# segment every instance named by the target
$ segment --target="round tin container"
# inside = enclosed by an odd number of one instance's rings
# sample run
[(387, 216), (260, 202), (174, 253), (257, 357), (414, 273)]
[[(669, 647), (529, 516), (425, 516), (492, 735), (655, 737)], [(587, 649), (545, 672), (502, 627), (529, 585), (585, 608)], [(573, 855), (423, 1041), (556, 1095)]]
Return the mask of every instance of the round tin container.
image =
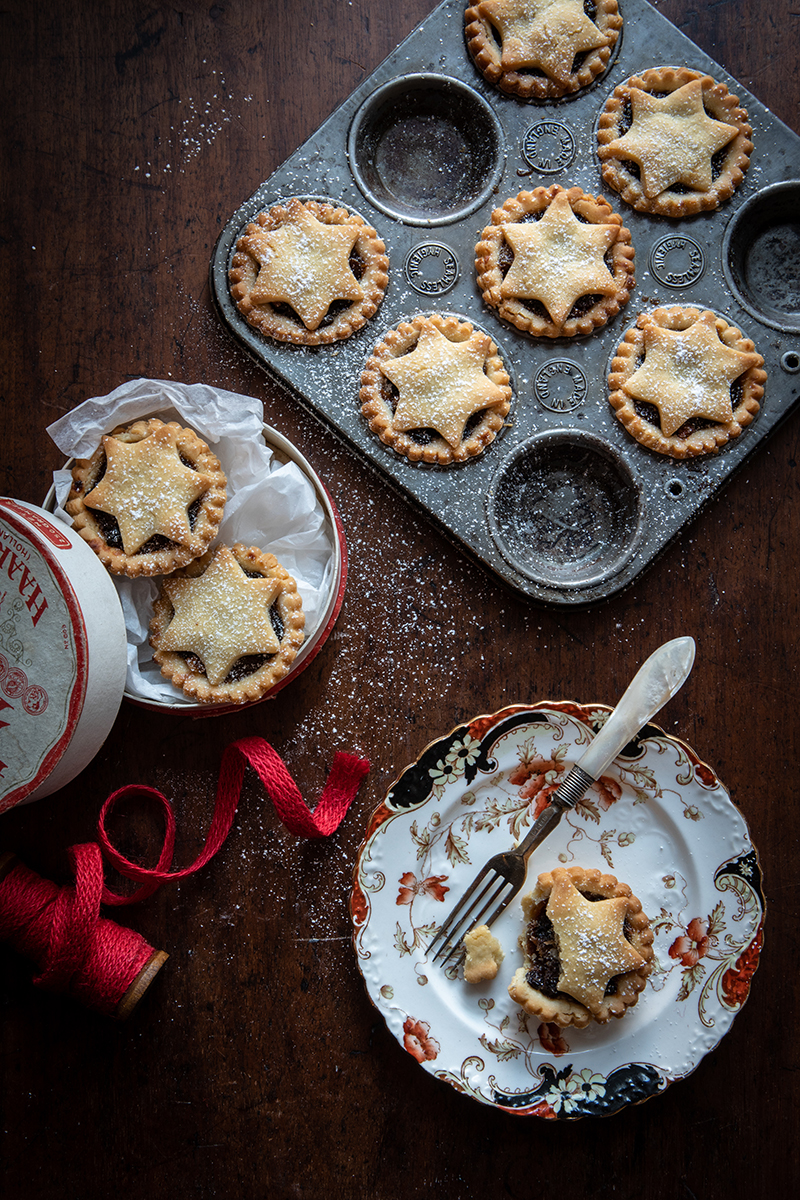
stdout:
[(10, 498), (0, 498), (0, 811), (47, 796), (73, 779), (99, 751), (115, 720), (121, 702), (126, 673), (126, 637), (122, 609), (108, 573), (86, 543), (66, 525), (41, 508)]
[[(147, 698), (127, 688), (124, 672), (122, 683), (124, 698), (139, 706), (155, 711), (202, 717), (241, 710), (273, 697), (300, 674), (321, 649), (334, 627), (343, 603), (347, 572), (347, 553), (343, 525), (337, 509), (326, 488), (309, 463), (291, 442), (282, 433), (267, 425), (263, 425), (263, 438), (279, 463), (292, 462), (299, 468), (313, 486), (317, 498), (326, 516), (332, 546), (333, 562), (324, 605), (318, 621), (312, 629), (306, 629), (306, 637), (287, 675), (260, 699), (247, 704), (226, 704), (200, 703), (191, 701), (175, 689), (175, 701)], [(45, 500), (45, 507), (53, 511), (56, 503), (55, 489), (51, 488)], [(104, 574), (114, 593), (115, 604), (119, 607), (119, 600), (111, 578), (103, 567)], [(71, 467), (71, 459), (66, 465)]]
[[(343, 603), (347, 571), (347, 553), (343, 527), (340, 516), (327, 490), (308, 462), (288, 439), (271, 426), (263, 425), (263, 438), (279, 462), (291, 461), (303, 472), (312, 484), (328, 521), (333, 550), (334, 561), (325, 607), (315, 628), (306, 632), (306, 637), (288, 673), (264, 696), (251, 703), (258, 704), (273, 697), (300, 674), (321, 649), (334, 627)], [(140, 698), (125, 690), (125, 698), (143, 707), (162, 712), (172, 712), (199, 717), (237, 711), (253, 705), (195, 703), (178, 698), (177, 689), (175, 702), (158, 701)]]

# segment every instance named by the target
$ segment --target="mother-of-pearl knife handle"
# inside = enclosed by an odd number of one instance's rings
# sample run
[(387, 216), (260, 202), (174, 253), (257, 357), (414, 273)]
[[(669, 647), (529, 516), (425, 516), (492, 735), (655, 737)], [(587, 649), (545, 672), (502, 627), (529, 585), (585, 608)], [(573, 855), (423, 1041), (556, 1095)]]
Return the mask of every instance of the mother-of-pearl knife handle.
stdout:
[(527, 860), (533, 850), (545, 839), (560, 820), (565, 810), (572, 808), (582, 799), (593, 782), (599, 778), (618, 754), (679, 689), (690, 673), (695, 658), (695, 642), (687, 635), (664, 644), (649, 657), (637, 673), (618, 704), (581, 758), (567, 773), (528, 833), (516, 850)]
[(681, 687), (690, 673), (694, 661), (696, 648), (693, 637), (685, 636), (666, 642), (650, 656), (638, 671), (619, 702), (576, 765), (592, 780), (598, 779), (618, 754)]

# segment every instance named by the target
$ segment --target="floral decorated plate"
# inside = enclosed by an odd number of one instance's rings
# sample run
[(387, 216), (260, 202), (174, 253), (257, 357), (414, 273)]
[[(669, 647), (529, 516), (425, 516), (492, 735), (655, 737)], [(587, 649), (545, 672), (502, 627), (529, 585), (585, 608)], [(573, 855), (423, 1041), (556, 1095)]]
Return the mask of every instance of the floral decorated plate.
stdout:
[(758, 858), (744, 820), (715, 774), (688, 746), (648, 724), (530, 858), (527, 871), (531, 887), (540, 872), (562, 864), (597, 867), (631, 885), (655, 931), (655, 966), (643, 994), (622, 1019), (580, 1030), (536, 1023), (509, 998), (507, 987), (522, 958), (518, 940), (524, 926), (519, 899), (513, 902), (492, 927), (506, 954), (497, 977), (488, 983), (467, 985), (459, 968), (428, 963), (425, 950), (439, 926), (485, 860), (521, 838), (611, 710), (607, 707), (548, 701), (534, 706), (513, 706), (463, 725), (432, 744), (399, 776), (372, 817), (355, 866), (351, 905), (357, 959), (370, 996), (397, 1040), (427, 1071), (480, 1102), (516, 1114), (562, 1119), (609, 1114), (647, 1099), (689, 1074), (724, 1035), (746, 998), (759, 958), (765, 909)]

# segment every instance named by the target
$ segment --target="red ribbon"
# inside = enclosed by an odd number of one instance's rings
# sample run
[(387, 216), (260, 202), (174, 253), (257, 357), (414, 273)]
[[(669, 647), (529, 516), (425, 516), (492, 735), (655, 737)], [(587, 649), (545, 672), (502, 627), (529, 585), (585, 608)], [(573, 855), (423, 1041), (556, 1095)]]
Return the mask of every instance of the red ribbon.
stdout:
[[(102, 807), (98, 822), (98, 839), (109, 861), (121, 874), (143, 884), (133, 893), (124, 897), (104, 886), (102, 896), (103, 902), (116, 905), (133, 903), (153, 894), (163, 883), (183, 878), (197, 871), (215, 855), (226, 839), (238, 805), (246, 764), (253, 766), (269, 795), (280, 819), (292, 834), (311, 839), (327, 837), (339, 826), (369, 768), (369, 761), (344, 753), (337, 753), (320, 799), (312, 814), (282, 759), (265, 740), (250, 736), (229, 745), (223, 754), (212, 821), (204, 847), (194, 864), (171, 872), (175, 835), (175, 822), (170, 803), (158, 790), (131, 784), (112, 793)], [(105, 826), (108, 816), (119, 800), (132, 795), (151, 797), (161, 805), (165, 820), (164, 841), (156, 868), (143, 867), (128, 860), (111, 845)]]
[[(224, 843), (236, 813), (247, 763), (254, 768), (267, 791), (282, 822), (295, 836), (323, 839), (339, 826), (370, 766), (367, 760), (337, 752), (318, 805), (312, 814), (281, 758), (264, 740), (253, 736), (229, 745), (223, 754), (213, 816), (203, 850), (191, 866), (171, 871), (175, 839), (175, 821), (169, 801), (156, 789), (131, 784), (111, 794), (103, 806), (98, 821), (98, 845), (94, 843), (72, 846), (69, 852), (75, 872), (75, 885), (61, 887), (32, 873), (22, 864), (16, 864), (0, 881), (0, 938), (37, 963), (40, 972), (33, 982), (50, 990), (66, 992), (89, 1007), (110, 1015), (118, 1014), (122, 1001), (155, 951), (140, 935), (100, 916), (100, 902), (117, 905), (134, 903), (150, 895), (165, 882), (189, 876), (208, 862)], [(156, 867), (150, 869), (131, 862), (111, 845), (105, 823), (116, 802), (128, 796), (146, 796), (159, 802), (165, 819), (164, 840)], [(142, 884), (127, 897), (111, 891), (104, 883), (101, 849), (121, 874)]]

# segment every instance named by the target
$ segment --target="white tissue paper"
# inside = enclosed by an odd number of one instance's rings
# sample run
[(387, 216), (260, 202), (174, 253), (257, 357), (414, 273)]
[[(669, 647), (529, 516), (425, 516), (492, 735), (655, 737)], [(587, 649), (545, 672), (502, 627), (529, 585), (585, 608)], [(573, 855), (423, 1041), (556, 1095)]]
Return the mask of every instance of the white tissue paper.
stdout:
[[(310, 479), (295, 462), (280, 463), (264, 440), (263, 408), (260, 400), (200, 384), (184, 384), (160, 380), (138, 379), (125, 383), (106, 396), (89, 399), (48, 427), (48, 434), (67, 457), (89, 458), (106, 432), (141, 418), (156, 417), (188, 426), (210, 445), (219, 459), (228, 479), (228, 498), (216, 541), (227, 544), (242, 542), (272, 553), (296, 580), (306, 619), (304, 643), (296, 661), (301, 660), (324, 616), (335, 577), (335, 551), (330, 522)], [(137, 699), (197, 707), (195, 703), (163, 679), (148, 642), (149, 623), (159, 587), (158, 577), (132, 579), (112, 575), (124, 612), (128, 644), (127, 695)], [(54, 472), (57, 515), (71, 525), (71, 517), (63, 510), (72, 481), (69, 469)]]

